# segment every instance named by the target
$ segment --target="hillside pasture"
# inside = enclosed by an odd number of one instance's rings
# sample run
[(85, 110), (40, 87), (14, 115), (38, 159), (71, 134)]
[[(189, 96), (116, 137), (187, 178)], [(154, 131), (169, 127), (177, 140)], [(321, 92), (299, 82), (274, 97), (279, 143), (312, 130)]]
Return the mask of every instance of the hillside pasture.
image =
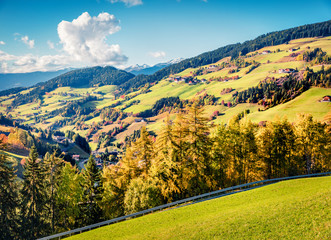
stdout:
[(322, 97), (326, 95), (331, 95), (331, 89), (322, 88), (318, 88), (314, 87), (303, 93), (299, 96), (292, 100), (286, 103), (276, 106), (265, 111), (258, 112), (254, 112), (248, 115), (249, 119), (250, 119), (254, 122), (265, 121), (271, 121), (275, 119), (276, 116), (281, 118), (286, 116), (289, 121), (294, 121), (297, 119), (297, 115), (301, 113), (305, 113), (310, 114), (317, 120), (323, 120), (326, 114), (331, 111), (331, 102), (321, 102)]
[(170, 210), (151, 214), (122, 222), (103, 227), (67, 238), (73, 240), (98, 239), (102, 240), (111, 239), (328, 239), (330, 235), (330, 218), (329, 213), (331, 189), (331, 176), (326, 177), (312, 178), (285, 181), (247, 191)]

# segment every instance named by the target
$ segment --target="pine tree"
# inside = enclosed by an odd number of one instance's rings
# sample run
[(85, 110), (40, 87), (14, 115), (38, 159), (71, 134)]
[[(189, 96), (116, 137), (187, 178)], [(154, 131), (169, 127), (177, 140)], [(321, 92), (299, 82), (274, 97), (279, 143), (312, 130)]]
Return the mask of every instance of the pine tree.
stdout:
[(45, 207), (47, 202), (47, 198), (45, 188), (45, 176), (44, 167), (42, 162), (38, 160), (38, 154), (37, 150), (35, 146), (33, 146), (30, 151), (29, 157), (26, 162), (24, 167), (25, 171), (24, 172), (23, 187), (21, 191), (21, 208), (22, 226), (23, 230), (21, 232), (23, 239), (34, 239), (47, 234), (49, 230), (49, 226), (46, 221), (46, 216), (47, 210)]
[(17, 212), (19, 204), (18, 193), (18, 186), (16, 182), (16, 177), (14, 168), (12, 162), (8, 160), (7, 155), (0, 151), (0, 228), (1, 230), (0, 239), (18, 239), (18, 223)]
[(102, 196), (103, 189), (100, 170), (98, 168), (95, 160), (93, 156), (91, 155), (88, 160), (87, 164), (85, 165), (85, 169), (82, 173), (83, 175), (83, 182), (82, 186), (84, 190), (85, 206), (84, 212), (85, 216), (85, 221), (86, 225), (95, 223), (102, 219), (102, 214), (101, 209), (99, 206), (99, 201), (101, 200)]
[(64, 163), (62, 159), (56, 156), (56, 152), (54, 152), (51, 156), (48, 152), (44, 157), (44, 165), (46, 177), (46, 185), (48, 197), (48, 204), (47, 204), (49, 211), (48, 215), (51, 223), (51, 228), (53, 234), (55, 231), (56, 217), (57, 213), (59, 210), (57, 205), (56, 204), (56, 196), (61, 175), (61, 168), (63, 167), (63, 163)]

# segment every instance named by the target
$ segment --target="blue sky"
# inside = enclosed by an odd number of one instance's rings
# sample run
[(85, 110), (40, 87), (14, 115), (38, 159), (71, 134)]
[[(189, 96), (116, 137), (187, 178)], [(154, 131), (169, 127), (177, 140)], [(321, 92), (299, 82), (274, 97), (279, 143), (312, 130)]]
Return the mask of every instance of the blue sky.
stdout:
[(212, 50), (225, 45), (252, 39), (262, 34), (306, 24), (324, 21), (331, 19), (331, 0), (269, 1), (233, 1), (211, 0), (0, 0), (0, 72), (25, 72), (55, 70), (70, 67), (82, 67), (100, 65), (112, 65), (120, 67), (136, 64), (153, 64), (170, 60), (178, 57), (185, 58), (195, 56), (203, 52)]

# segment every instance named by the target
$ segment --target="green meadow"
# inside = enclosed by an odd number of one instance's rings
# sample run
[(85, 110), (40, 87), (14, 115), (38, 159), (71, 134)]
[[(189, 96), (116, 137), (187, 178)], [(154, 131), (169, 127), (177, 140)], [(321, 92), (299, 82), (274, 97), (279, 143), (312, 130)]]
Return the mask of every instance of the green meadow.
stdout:
[(291, 180), (277, 183), (240, 193), (166, 211), (151, 214), (100, 228), (67, 238), (71, 240), (97, 239), (101, 240), (112, 239), (329, 239), (331, 232), (330, 206), (331, 200), (331, 176), (325, 177)]
[(303, 93), (299, 96), (292, 100), (286, 103), (278, 105), (265, 111), (260, 112), (256, 111), (248, 115), (251, 120), (255, 122), (264, 121), (271, 121), (278, 117), (283, 118), (281, 117), (286, 117), (291, 122), (296, 120), (298, 114), (303, 113), (309, 113), (317, 120), (322, 121), (324, 117), (327, 113), (331, 111), (331, 102), (321, 102), (322, 97), (326, 95), (331, 95), (331, 89), (322, 88), (318, 88), (314, 87)]

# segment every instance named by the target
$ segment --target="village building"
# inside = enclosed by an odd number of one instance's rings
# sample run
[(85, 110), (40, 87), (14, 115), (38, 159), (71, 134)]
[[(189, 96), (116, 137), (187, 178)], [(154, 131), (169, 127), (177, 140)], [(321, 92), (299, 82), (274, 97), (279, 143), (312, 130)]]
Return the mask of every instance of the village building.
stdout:
[(287, 68), (285, 69), (279, 69), (279, 71), (277, 72), (282, 73), (292, 73), (296, 71), (296, 70), (291, 68)]
[(331, 102), (331, 96), (327, 96), (329, 95), (325, 96), (324, 96), (322, 100), (322, 102)]
[(74, 161), (79, 161), (80, 155), (72, 155), (72, 159), (76, 160)]

